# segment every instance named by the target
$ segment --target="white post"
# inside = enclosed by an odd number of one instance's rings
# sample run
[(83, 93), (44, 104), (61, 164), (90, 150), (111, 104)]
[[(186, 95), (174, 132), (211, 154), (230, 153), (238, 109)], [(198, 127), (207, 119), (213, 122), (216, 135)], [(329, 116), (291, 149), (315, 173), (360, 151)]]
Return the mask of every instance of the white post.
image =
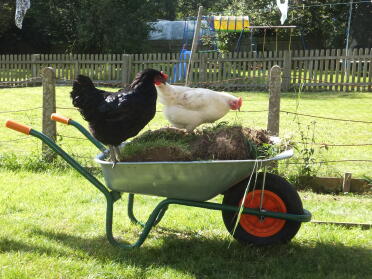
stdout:
[(192, 69), (194, 59), (197, 48), (199, 37), (201, 25), (202, 14), (203, 6), (199, 6), (197, 21), (194, 34), (191, 51), (191, 53), (187, 69), (186, 75), (185, 86), (188, 86), (190, 81), (190, 77)]

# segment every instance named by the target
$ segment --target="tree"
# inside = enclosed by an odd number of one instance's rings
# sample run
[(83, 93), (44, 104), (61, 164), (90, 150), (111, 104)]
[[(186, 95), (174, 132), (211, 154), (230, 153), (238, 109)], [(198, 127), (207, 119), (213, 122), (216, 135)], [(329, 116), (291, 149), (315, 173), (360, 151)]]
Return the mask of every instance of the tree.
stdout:
[(86, 0), (81, 2), (78, 12), (76, 27), (76, 43), (73, 48), (81, 50), (85, 52), (104, 52), (109, 53), (140, 52), (146, 50), (147, 46), (146, 43), (148, 33), (151, 27), (148, 23), (157, 19), (166, 17), (171, 18), (175, 18), (175, 3), (169, 0), (157, 1), (147, 1), (129, 0), (125, 1), (115, 0)]
[(372, 48), (372, 28), (369, 27), (372, 26), (372, 4), (366, 4), (364, 3), (362, 4), (355, 5), (352, 21), (351, 28), (351, 37), (350, 42), (351, 40), (350, 47), (353, 48), (353, 47), (360, 48)]
[[(342, 47), (347, 20), (348, 10), (348, 5), (324, 5), (324, 2), (311, 2), (311, 4), (307, 1), (298, 0), (296, 1), (290, 1), (290, 7), (285, 25), (294, 25), (298, 26), (292, 35), (302, 36), (306, 37), (310, 47), (326, 48), (331, 47)], [(249, 15), (251, 20), (251, 25), (280, 25), (280, 13), (276, 5), (276, 1), (268, 0), (259, 0), (243, 1), (233, 0), (229, 6), (225, 9), (225, 12), (236, 15)], [(275, 30), (268, 30), (267, 35), (274, 35)], [(331, 0), (326, 2), (329, 4), (340, 2), (337, 0)], [(288, 38), (288, 34), (280, 31), (280, 35)], [(254, 32), (263, 35), (264, 30)], [(301, 4), (305, 5), (304, 9)]]
[(0, 7), (0, 36), (6, 32), (11, 28), (11, 20), (14, 19), (15, 3), (15, 1), (11, 0), (3, 0), (3, 4)]
[(231, 1), (225, 0), (178, 0), (177, 3), (177, 17), (180, 19), (187, 18), (185, 17), (197, 16), (199, 5), (203, 6), (203, 15), (208, 15), (219, 14), (227, 7), (230, 2)]
[[(15, 0), (1, 0), (0, 11), (0, 53), (45, 53), (52, 52), (127, 53), (151, 51), (146, 37), (151, 27), (147, 23), (161, 19), (175, 20), (197, 15), (199, 4), (204, 6), (204, 15), (249, 15), (252, 25), (279, 25), (280, 13), (274, 0), (176, 0), (160, 0), (156, 1), (144, 0), (71, 0), (58, 1), (54, 0), (31, 0), (31, 7), (26, 14), (21, 31), (14, 25)], [(315, 48), (344, 47), (349, 5), (328, 5), (340, 0), (329, 0), (325, 6), (323, 1), (315, 1), (291, 0), (288, 18), (285, 24), (300, 26), (293, 31), (293, 36), (303, 36), (306, 40), (308, 48)], [(372, 34), (370, 32), (372, 4), (360, 3), (353, 6), (354, 10), (351, 29), (351, 46), (357, 46), (370, 47)], [(232, 49), (240, 33), (221, 33), (219, 39), (227, 49)], [(289, 30), (279, 32), (279, 40), (289, 40)], [(266, 38), (277, 36), (275, 30), (266, 30)], [(254, 36), (263, 38), (264, 30), (254, 30)], [(302, 4), (308, 7), (302, 8)]]
[[(174, 18), (176, 11), (176, 2), (169, 0), (154, 1), (142, 0), (67, 0), (63, 1), (45, 0), (31, 0), (31, 7), (26, 14), (22, 30), (17, 30), (14, 24), (14, 18), (10, 17), (2, 18), (6, 23), (0, 31), (0, 35), (9, 43), (1, 46), (3, 52), (82, 52), (111, 53), (138, 52), (146, 50), (147, 46), (146, 41), (148, 32), (151, 27), (146, 23), (160, 18)], [(6, 6), (9, 14), (14, 14), (14, 8), (15, 0), (6, 0), (13, 10)]]

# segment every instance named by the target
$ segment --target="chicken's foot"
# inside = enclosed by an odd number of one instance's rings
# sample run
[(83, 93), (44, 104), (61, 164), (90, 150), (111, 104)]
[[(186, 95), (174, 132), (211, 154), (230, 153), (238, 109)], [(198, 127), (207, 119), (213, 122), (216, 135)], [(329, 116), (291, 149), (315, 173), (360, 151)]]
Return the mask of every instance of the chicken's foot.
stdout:
[(117, 146), (113, 146), (115, 154), (117, 161), (120, 161), (118, 162), (122, 161), (122, 157), (121, 155), (120, 148)]
[(112, 168), (114, 168), (116, 164), (119, 160), (117, 158), (116, 149), (117, 147), (112, 145), (108, 145), (110, 153), (110, 159), (112, 162), (113, 163)]

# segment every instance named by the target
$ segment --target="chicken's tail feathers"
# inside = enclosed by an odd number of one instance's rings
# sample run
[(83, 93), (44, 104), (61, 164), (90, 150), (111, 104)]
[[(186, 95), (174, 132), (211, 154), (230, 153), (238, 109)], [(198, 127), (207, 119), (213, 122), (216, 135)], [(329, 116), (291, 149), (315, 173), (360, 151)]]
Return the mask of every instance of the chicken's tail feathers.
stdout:
[(102, 101), (103, 97), (100, 90), (95, 87), (92, 81), (89, 77), (82, 75), (78, 75), (76, 79), (73, 83), (73, 88), (70, 94), (71, 100), (72, 98), (72, 103), (74, 107), (78, 108), (84, 118), (89, 121), (90, 117), (95, 114), (98, 102)]

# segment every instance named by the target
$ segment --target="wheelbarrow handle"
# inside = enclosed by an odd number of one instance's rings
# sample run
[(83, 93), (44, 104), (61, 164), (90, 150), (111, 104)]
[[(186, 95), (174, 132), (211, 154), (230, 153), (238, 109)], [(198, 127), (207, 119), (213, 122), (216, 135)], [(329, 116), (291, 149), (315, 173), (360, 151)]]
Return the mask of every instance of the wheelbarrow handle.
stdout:
[(33, 136), (40, 139), (43, 143), (47, 145), (55, 152), (59, 155), (69, 164), (83, 176), (89, 181), (99, 190), (105, 195), (108, 200), (112, 200), (113, 198), (112, 194), (102, 183), (83, 167), (67, 153), (60, 147), (49, 137), (42, 133), (30, 127), (12, 120), (7, 120), (5, 124), (6, 127), (14, 130), (20, 132)]
[(5, 124), (6, 127), (25, 134), (29, 136), (32, 129), (32, 128), (28, 126), (17, 122), (12, 120), (7, 120)]
[(53, 120), (59, 122), (63, 124), (69, 125), (71, 120), (71, 119), (62, 115), (56, 113), (52, 113), (51, 116), (51, 120)]
[(68, 125), (74, 126), (77, 129), (91, 142), (100, 150), (101, 150), (103, 153), (106, 149), (102, 143), (97, 140), (91, 135), (87, 129), (86, 129), (80, 124), (72, 119), (61, 115), (57, 113), (52, 113), (51, 115), (51, 119), (58, 122)]

